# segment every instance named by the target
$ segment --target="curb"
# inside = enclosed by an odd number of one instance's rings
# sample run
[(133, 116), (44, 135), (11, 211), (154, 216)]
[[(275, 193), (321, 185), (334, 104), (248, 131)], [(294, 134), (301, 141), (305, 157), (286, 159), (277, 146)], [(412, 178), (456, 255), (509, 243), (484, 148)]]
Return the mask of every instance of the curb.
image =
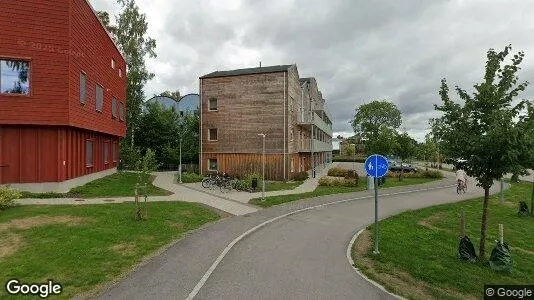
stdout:
[(347, 248), (346, 254), (348, 261), (350, 265), (356, 273), (368, 282), (382, 291), (398, 299), (406, 300), (408, 299), (388, 291), (386, 288), (375, 281), (369, 278), (364, 274), (357, 268), (354, 265), (355, 263), (353, 259), (352, 260), (351, 252), (354, 244), (359, 235), (366, 230), (366, 226), (365, 228), (359, 230), (352, 238)]

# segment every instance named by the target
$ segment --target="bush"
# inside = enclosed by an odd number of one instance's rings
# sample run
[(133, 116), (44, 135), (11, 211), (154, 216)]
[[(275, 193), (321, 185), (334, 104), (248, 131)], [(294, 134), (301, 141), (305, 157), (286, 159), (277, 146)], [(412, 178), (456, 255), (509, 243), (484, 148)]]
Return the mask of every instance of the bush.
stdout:
[(346, 176), (345, 174), (345, 179), (354, 179), (359, 180), (359, 176), (357, 172), (354, 170), (348, 170)]
[(258, 173), (253, 172), (253, 173), (246, 174), (244, 177), (244, 182), (243, 187), (247, 188), (245, 189), (252, 188), (252, 182), (253, 178), (257, 178), (257, 185), (256, 189), (260, 189), (262, 185), (262, 176)]
[(342, 168), (336, 167), (334, 168), (329, 169), (327, 174), (328, 176), (339, 177), (346, 177), (348, 173), (348, 170)]
[(303, 181), (308, 179), (309, 177), (308, 173), (304, 171), (303, 172), (299, 172), (294, 176), (294, 180), (297, 181)]
[[(188, 183), (201, 182), (203, 178), (204, 177), (200, 175), (192, 172), (183, 172), (182, 175), (182, 182), (184, 183)], [(177, 175), (177, 179), (179, 180), (179, 172)]]
[(15, 199), (19, 199), (22, 195), (19, 191), (8, 187), (0, 187), (0, 210), (4, 210), (14, 205), (14, 201)]
[(338, 186), (351, 187), (358, 186), (358, 179), (347, 179), (322, 177), (318, 182), (320, 186)]
[[(440, 171), (434, 170), (427, 170), (429, 171), (424, 171), (416, 173), (403, 173), (403, 178), (442, 178), (445, 176)], [(399, 177), (401, 173), (399, 172), (388, 172), (387, 177), (392, 178), (397, 178)]]
[(421, 172), (422, 176), (426, 178), (443, 178), (444, 176), (442, 172), (435, 170), (428, 170)]
[(366, 159), (365, 157), (358, 157), (354, 158), (353, 156), (339, 156), (337, 157), (333, 157), (332, 160), (334, 162), (355, 162), (364, 163)]

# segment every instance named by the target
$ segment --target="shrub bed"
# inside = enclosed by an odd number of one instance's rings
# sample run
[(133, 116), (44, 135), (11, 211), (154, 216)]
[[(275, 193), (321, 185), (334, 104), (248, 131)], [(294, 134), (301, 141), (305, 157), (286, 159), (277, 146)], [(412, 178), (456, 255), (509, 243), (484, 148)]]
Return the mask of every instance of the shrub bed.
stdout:
[(327, 174), (328, 176), (339, 177), (343, 177), (347, 176), (348, 172), (348, 170), (342, 168), (337, 167), (329, 169)]
[[(443, 178), (444, 176), (442, 172), (435, 170), (426, 170), (428, 171), (424, 171), (415, 173), (403, 173), (403, 177), (406, 178)], [(387, 177), (393, 178), (397, 178), (399, 177), (401, 173), (399, 172), (387, 172)]]
[(14, 205), (14, 200), (19, 198), (21, 197), (21, 193), (17, 190), (7, 187), (0, 187), (0, 211), (3, 210), (7, 209), (9, 207)]
[(320, 186), (338, 186), (351, 187), (358, 186), (358, 179), (347, 179), (322, 177), (318, 182)]
[[(200, 175), (192, 172), (183, 172), (182, 175), (182, 182), (184, 183), (188, 183), (201, 182), (203, 178), (204, 177)], [(179, 174), (177, 174), (177, 178), (179, 181)]]
[(309, 176), (307, 172), (303, 171), (304, 172), (300, 172), (295, 175), (294, 180), (297, 181), (303, 181), (309, 178)]

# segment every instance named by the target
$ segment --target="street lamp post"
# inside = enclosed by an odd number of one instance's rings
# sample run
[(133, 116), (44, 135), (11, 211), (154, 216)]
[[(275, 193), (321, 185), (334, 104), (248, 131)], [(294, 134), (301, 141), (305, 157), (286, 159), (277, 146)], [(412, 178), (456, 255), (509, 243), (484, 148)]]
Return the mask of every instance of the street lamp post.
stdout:
[(266, 200), (265, 199), (265, 137), (266, 135), (262, 133), (257, 135), (262, 136), (263, 141), (262, 160), (262, 201)]
[(182, 183), (182, 139), (180, 136), (179, 153), (179, 182)]

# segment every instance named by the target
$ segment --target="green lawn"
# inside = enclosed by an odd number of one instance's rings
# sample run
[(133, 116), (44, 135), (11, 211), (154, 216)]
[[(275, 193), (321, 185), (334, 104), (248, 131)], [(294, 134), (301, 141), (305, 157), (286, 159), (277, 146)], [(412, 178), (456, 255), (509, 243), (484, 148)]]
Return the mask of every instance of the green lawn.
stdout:
[[(263, 207), (267, 207), (297, 200), (322, 196), (334, 194), (358, 192), (366, 190), (367, 186), (367, 182), (364, 180), (360, 180), (357, 187), (326, 186), (318, 186), (313, 192), (266, 197), (264, 202), (259, 198), (254, 198), (249, 201), (249, 203)], [(404, 178), (402, 182), (392, 178), (388, 178), (385, 184), (379, 187), (380, 189), (384, 188), (425, 183), (433, 181), (438, 179), (426, 178)]]
[[(107, 197), (121, 197), (134, 196), (134, 189), (138, 177), (137, 173), (129, 172), (119, 172), (90, 182), (82, 186), (74, 188), (67, 193), (37, 193), (23, 192), (23, 198), (49, 198), (72, 197), (88, 198)], [(150, 183), (148, 189), (148, 194), (151, 196), (162, 196), (171, 194), (167, 191), (156, 187)], [(150, 180), (151, 182), (155, 179), (153, 175)]]
[(358, 267), (371, 278), (379, 282), (395, 293), (414, 299), (442, 298), (449, 299), (483, 298), (483, 284), (533, 284), (534, 273), (534, 217), (521, 217), (517, 215), (519, 201), (524, 200), (530, 205), (532, 183), (513, 183), (511, 189), (505, 193), (505, 205), (500, 205), (499, 195), (492, 196), (489, 208), (488, 234), (486, 245), (487, 259), (498, 238), (498, 224), (504, 224), (505, 240), (511, 248), (514, 264), (513, 271), (509, 274), (498, 273), (489, 268), (488, 263), (464, 263), (457, 259), (457, 250), (459, 239), (459, 218), (461, 211), (465, 210), (466, 222), (466, 233), (472, 240), (478, 255), (478, 248), (480, 241), (480, 222), (482, 210), (482, 198), (475, 199), (453, 204), (441, 205), (401, 214), (387, 219), (380, 222), (380, 256), (374, 256), (371, 252), (372, 237), (366, 233), (359, 238), (353, 251), (353, 257)]
[[(114, 278), (124, 272), (129, 270), (144, 257), (179, 238), (186, 232), (195, 229), (208, 222), (216, 220), (220, 217), (213, 211), (199, 204), (180, 202), (156, 202), (148, 204), (148, 219), (144, 221), (136, 221), (134, 217), (135, 207), (133, 203), (93, 205), (23, 206), (14, 207), (0, 213), (0, 278), (17, 278), (27, 283), (42, 282), (51, 279), (62, 284), (64, 289), (60, 297), (64, 299), (89, 290)], [(7, 297), (5, 289), (1, 288), (0, 299)]]
[[(272, 191), (287, 190), (291, 190), (297, 187), (303, 183), (303, 181), (291, 181), (287, 182), (277, 181), (265, 181), (265, 191)], [(259, 184), (258, 189), (261, 190), (261, 181), (257, 184)]]

